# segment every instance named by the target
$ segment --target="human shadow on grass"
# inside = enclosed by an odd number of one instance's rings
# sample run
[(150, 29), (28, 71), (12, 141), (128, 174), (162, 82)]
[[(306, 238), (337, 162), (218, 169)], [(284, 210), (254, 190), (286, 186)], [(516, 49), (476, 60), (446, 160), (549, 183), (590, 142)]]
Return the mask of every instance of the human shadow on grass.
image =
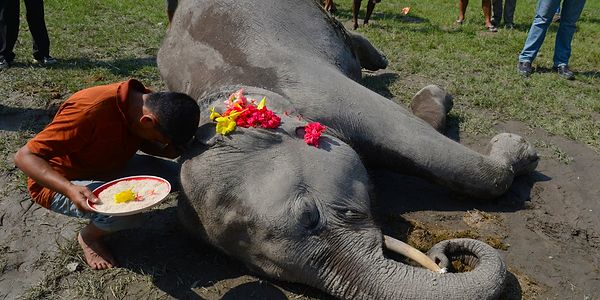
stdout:
[[(600, 70), (582, 71), (578, 71), (571, 69), (571, 70), (577, 79), (578, 76), (590, 77), (588, 78), (596, 78), (600, 77)], [(541, 67), (539, 66), (534, 68), (534, 73), (541, 73), (539, 74), (546, 73), (557, 73), (557, 71), (549, 67)]]
[[(164, 209), (153, 210), (145, 215), (146, 220), (145, 225), (140, 228), (116, 233), (109, 238), (108, 242), (121, 267), (142, 275), (150, 275), (153, 280), (153, 285), (175, 299), (204, 299), (202, 291), (208, 291), (212, 299), (217, 293), (221, 299), (288, 299), (276, 286), (282, 287), (292, 292), (322, 299), (331, 299), (328, 295), (307, 286), (277, 281), (257, 276), (251, 272), (240, 262), (227, 256), (211, 246), (198, 241), (189, 235), (179, 223), (175, 206)], [(236, 279), (246, 275), (256, 276), (243, 280)], [(223, 291), (224, 287), (219, 284), (224, 281), (227, 291)]]
[(32, 67), (55, 69), (61, 69), (65, 70), (72, 69), (84, 70), (101, 69), (105, 69), (115, 75), (124, 76), (128, 76), (139, 70), (149, 66), (152, 67), (156, 67), (156, 57), (152, 56), (147, 56), (149, 57), (124, 58), (100, 60), (96, 60), (87, 58), (68, 58), (64, 59), (58, 58), (58, 62), (56, 64), (45, 66), (35, 64), (31, 64)]
[(13, 132), (28, 131), (32, 131), (37, 132), (43, 129), (43, 128), (53, 117), (57, 109), (56, 107), (49, 107), (48, 109), (26, 108), (7, 106), (0, 103), (0, 130)]

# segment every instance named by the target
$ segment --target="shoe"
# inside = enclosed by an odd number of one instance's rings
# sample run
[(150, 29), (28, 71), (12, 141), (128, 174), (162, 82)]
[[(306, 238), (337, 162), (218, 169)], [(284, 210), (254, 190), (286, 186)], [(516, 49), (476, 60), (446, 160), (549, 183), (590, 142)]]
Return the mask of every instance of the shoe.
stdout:
[(0, 70), (5, 70), (11, 67), (11, 62), (6, 60), (5, 58), (0, 58)]
[(515, 27), (514, 23), (506, 23), (504, 27), (506, 29), (511, 30), (515, 29)]
[(532, 67), (531, 62), (525, 61), (518, 63), (518, 73), (523, 76), (527, 77), (531, 75), (533, 71)]
[(50, 56), (47, 56), (40, 59), (36, 58), (34, 58), (34, 62), (43, 65), (50, 65), (58, 63), (56, 62), (58, 61), (54, 58)]
[(557, 67), (553, 67), (553, 70), (557, 72), (559, 76), (564, 78), (568, 80), (573, 80), (575, 79), (575, 75), (574, 74), (569, 68), (567, 65), (560, 65)]
[(464, 21), (465, 20), (456, 20), (455, 23), (459, 25), (463, 25)]
[(486, 26), (487, 30), (490, 32), (496, 32), (498, 31), (496, 27), (492, 25), (493, 26)]

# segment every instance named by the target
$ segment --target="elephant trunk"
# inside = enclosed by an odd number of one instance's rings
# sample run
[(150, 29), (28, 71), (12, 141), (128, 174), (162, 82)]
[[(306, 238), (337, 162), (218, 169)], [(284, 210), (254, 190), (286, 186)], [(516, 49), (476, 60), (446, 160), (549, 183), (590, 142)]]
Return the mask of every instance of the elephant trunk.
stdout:
[[(332, 262), (326, 266), (321, 288), (331, 294), (342, 299), (494, 299), (498, 298), (504, 287), (506, 272), (505, 266), (497, 251), (485, 243), (470, 239), (456, 239), (442, 242), (436, 245), (429, 251), (429, 255), (437, 262), (450, 264), (455, 260), (459, 260), (470, 270), (462, 273), (437, 273), (426, 269), (410, 266), (384, 257), (382, 252), (379, 248), (375, 254), (356, 254), (356, 248), (351, 251), (353, 258), (359, 261), (345, 262), (343, 258), (338, 257)], [(332, 264), (352, 264), (349, 268), (337, 274), (330, 268)]]

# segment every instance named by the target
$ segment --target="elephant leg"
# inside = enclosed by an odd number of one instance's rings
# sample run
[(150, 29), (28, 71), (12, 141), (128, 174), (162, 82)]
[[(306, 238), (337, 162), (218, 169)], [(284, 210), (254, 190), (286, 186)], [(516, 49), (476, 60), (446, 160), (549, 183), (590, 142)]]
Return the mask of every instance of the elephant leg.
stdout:
[(437, 131), (444, 134), (445, 128), (447, 114), (453, 106), (452, 96), (438, 86), (434, 85), (429, 85), (419, 91), (413, 98), (411, 102), (410, 107), (414, 114), (428, 123)]
[[(330, 74), (331, 81), (338, 83), (335, 92), (327, 102), (320, 102), (318, 111), (306, 111), (302, 115), (329, 125), (333, 134), (350, 143), (357, 152), (370, 164), (395, 170), (399, 172), (423, 177), (460, 193), (479, 198), (492, 198), (503, 194), (512, 183), (514, 176), (532, 171), (537, 165), (538, 157), (533, 147), (520, 136), (512, 134), (500, 134), (493, 138), (486, 154), (478, 153), (450, 139), (436, 131), (432, 126), (399, 105), (373, 92), (353, 81), (336, 77), (344, 75)], [(428, 88), (418, 94), (416, 98), (423, 102), (437, 102), (436, 98), (442, 97)]]
[(384, 54), (372, 45), (366, 38), (361, 35), (357, 33), (352, 32), (348, 32), (349, 35), (352, 41), (352, 45), (355, 52), (362, 68), (373, 71), (386, 68), (388, 64), (387, 59)]
[(352, 12), (353, 14), (353, 28), (355, 31), (358, 27), (358, 15), (360, 11), (361, 1), (362, 0), (353, 0)]

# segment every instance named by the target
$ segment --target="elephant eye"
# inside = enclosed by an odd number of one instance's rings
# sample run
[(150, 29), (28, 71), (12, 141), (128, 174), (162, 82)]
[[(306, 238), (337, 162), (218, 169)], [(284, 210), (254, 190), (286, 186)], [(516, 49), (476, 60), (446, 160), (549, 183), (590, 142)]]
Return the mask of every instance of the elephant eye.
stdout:
[(305, 229), (309, 230), (313, 230), (317, 229), (320, 223), (320, 214), (318, 209), (313, 202), (306, 202), (304, 207), (299, 217), (299, 222)]
[(368, 218), (368, 216), (367, 215), (357, 211), (351, 210), (346, 210), (344, 213), (344, 219), (350, 222), (359, 222), (364, 220)]

